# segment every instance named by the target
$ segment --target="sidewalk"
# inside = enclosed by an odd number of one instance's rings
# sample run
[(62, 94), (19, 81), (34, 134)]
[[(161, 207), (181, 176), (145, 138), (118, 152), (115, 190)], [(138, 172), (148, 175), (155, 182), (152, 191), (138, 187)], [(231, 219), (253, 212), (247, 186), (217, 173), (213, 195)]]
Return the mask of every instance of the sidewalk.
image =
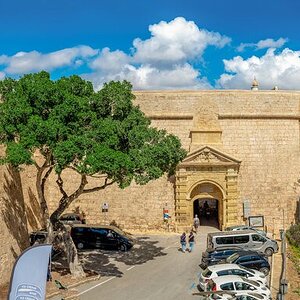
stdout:
[[(271, 279), (270, 288), (273, 299), (276, 299), (280, 284), (280, 279), (282, 264), (282, 255), (280, 250), (278, 250), (280, 251), (272, 256), (272, 262), (271, 260), (272, 267), (270, 275), (271, 276), (270, 281)], [(281, 243), (279, 240), (278, 243), (279, 249), (282, 249), (281, 248)]]

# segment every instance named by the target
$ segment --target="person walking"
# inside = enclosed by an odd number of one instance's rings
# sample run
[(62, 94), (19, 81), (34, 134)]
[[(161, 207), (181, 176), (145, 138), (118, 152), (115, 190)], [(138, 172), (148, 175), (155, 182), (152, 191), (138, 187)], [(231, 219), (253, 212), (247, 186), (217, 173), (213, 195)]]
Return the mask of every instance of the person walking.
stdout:
[(181, 248), (183, 253), (185, 253), (186, 249), (186, 234), (184, 231), (180, 237)]
[(194, 247), (195, 241), (195, 237), (192, 230), (191, 230), (188, 238), (189, 244), (189, 252), (192, 252)]
[(198, 228), (200, 225), (200, 221), (197, 214), (196, 213), (193, 223), (195, 230), (196, 234), (198, 230)]

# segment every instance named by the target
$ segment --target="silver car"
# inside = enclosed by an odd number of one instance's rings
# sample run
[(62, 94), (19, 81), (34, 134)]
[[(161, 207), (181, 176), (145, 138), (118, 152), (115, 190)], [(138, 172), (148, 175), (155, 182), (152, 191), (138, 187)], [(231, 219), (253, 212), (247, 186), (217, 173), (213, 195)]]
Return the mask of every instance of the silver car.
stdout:
[(251, 226), (243, 225), (238, 225), (236, 226), (232, 226), (225, 228), (225, 231), (234, 231), (247, 230), (251, 230), (255, 231), (260, 234), (264, 236), (268, 235), (267, 234), (265, 231), (257, 229), (257, 228)]

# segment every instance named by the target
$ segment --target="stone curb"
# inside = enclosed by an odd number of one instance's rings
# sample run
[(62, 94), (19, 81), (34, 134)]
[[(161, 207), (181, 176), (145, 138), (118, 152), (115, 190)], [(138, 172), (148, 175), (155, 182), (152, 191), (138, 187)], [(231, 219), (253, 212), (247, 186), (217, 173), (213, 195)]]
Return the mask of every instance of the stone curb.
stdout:
[[(70, 289), (76, 287), (80, 285), (94, 281), (98, 280), (102, 277), (99, 275), (94, 277), (84, 279), (78, 282), (72, 284), (68, 286), (67, 285), (67, 289)], [(56, 292), (53, 292), (53, 293), (46, 296), (46, 299), (49, 299), (60, 294), (61, 292), (61, 290), (60, 290)], [(74, 297), (76, 297), (75, 294)]]

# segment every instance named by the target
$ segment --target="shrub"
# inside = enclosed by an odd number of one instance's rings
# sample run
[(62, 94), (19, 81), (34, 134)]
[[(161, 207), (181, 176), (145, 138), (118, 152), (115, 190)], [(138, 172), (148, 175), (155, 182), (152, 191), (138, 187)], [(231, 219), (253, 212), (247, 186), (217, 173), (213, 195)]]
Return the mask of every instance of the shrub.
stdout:
[(287, 232), (287, 237), (290, 243), (295, 246), (298, 247), (300, 247), (300, 224), (295, 224), (294, 226), (293, 224)]

